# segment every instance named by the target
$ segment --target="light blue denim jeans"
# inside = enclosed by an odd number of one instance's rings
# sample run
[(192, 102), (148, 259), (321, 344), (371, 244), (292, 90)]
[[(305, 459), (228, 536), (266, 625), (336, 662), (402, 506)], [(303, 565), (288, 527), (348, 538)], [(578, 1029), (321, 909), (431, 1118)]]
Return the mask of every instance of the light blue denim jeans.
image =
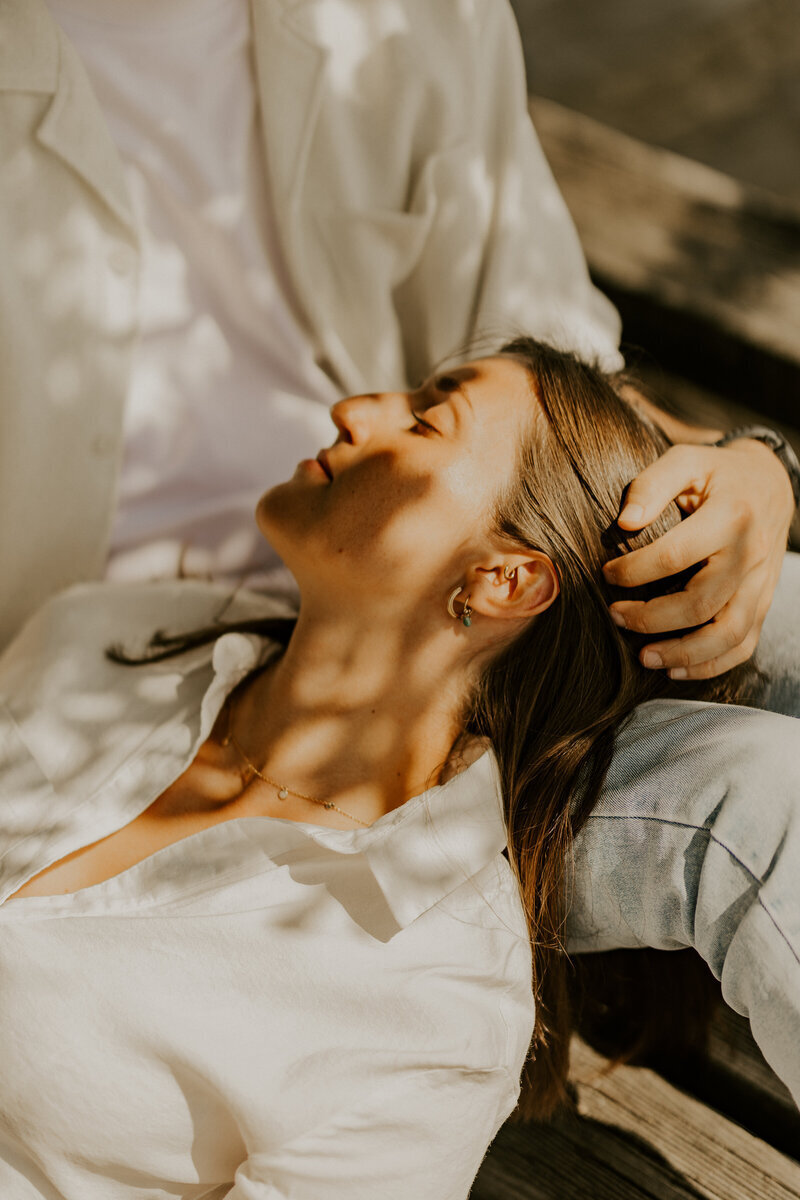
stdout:
[(748, 1020), (764, 1056), (800, 1105), (800, 554), (789, 553), (760, 641), (759, 662), (773, 677), (764, 705), (771, 710), (660, 699), (641, 705), (621, 737), (598, 805), (575, 843), (573, 900), (567, 928), (567, 950), (581, 952), (640, 946), (673, 949), (693, 946), (721, 982), (724, 1000)]

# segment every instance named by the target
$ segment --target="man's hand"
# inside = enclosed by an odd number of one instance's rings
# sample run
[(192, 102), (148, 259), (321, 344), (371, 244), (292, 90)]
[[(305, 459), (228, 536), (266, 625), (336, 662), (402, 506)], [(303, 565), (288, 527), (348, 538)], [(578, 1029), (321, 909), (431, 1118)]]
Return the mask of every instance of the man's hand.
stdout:
[(704, 626), (683, 637), (652, 641), (639, 654), (645, 667), (666, 668), (672, 679), (701, 679), (713, 677), (748, 659), (755, 649), (780, 573), (795, 503), (788, 474), (775, 454), (761, 442), (742, 437), (721, 448), (699, 444), (673, 446), (631, 483), (618, 524), (628, 530), (638, 530), (651, 523), (673, 498), (690, 516), (650, 545), (604, 564), (607, 582), (626, 587), (654, 581), (703, 562), (683, 591), (646, 601), (618, 601), (610, 607), (616, 623), (644, 634), (661, 634), (695, 625)]

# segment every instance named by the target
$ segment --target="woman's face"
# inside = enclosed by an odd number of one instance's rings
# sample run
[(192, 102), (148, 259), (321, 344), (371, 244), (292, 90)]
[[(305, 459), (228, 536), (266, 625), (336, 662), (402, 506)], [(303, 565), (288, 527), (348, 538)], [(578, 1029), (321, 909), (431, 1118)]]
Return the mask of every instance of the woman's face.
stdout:
[(518, 444), (529, 428), (536, 404), (526, 368), (510, 357), (489, 357), (434, 375), (415, 391), (359, 395), (337, 402), (330, 411), (340, 435), (326, 453), (332, 479), (311, 459), (298, 464), (291, 478), (265, 492), (256, 509), (256, 523), (293, 573), (304, 596), (318, 590), (339, 603), (347, 595), (356, 598), (415, 601), (456, 587), (467, 568), (502, 549), (488, 536), (492, 502), (513, 474)]

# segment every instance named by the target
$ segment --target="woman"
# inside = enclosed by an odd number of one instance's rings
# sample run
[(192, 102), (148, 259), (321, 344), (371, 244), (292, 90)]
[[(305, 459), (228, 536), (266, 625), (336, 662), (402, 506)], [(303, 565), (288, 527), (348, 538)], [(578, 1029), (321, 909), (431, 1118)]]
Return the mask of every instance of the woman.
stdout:
[[(4, 888), (0, 910), (1, 1195), (89, 1200), (163, 1195), (244, 1198), (422, 1197), (463, 1199), (498, 1128), (518, 1104), (525, 1115), (551, 1112), (563, 1094), (569, 1026), (561, 950), (570, 843), (597, 798), (619, 729), (636, 705), (660, 695), (741, 701), (752, 697), (758, 674), (750, 665), (703, 683), (678, 683), (639, 667), (636, 638), (613, 625), (602, 567), (610, 553), (650, 542), (681, 517), (676, 505), (643, 533), (625, 535), (615, 523), (627, 483), (666, 449), (665, 437), (598, 373), (570, 356), (523, 338), (407, 392), (357, 396), (333, 406), (337, 442), (261, 497), (256, 522), (295, 575), (302, 599), (298, 615), (263, 597), (239, 595), (221, 623), (222, 592), (204, 584), (79, 588), (41, 609), (2, 659)], [(157, 636), (142, 654), (156, 624), (190, 632)]]

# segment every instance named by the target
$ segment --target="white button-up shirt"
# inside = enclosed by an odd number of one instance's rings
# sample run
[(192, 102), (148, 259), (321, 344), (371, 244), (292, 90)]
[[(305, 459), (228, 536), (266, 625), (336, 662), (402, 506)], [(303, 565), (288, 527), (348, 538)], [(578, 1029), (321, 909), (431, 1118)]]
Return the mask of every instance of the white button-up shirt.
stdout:
[(206, 739), (227, 695), (246, 673), (275, 653), (279, 643), (254, 634), (225, 633), (214, 643), (158, 664), (125, 668), (106, 659), (103, 649), (115, 641), (136, 652), (155, 629), (188, 630), (207, 623), (225, 608), (224, 618), (292, 612), (290, 602), (243, 592), (225, 609), (226, 591), (217, 585), (172, 582), (146, 585), (92, 584), (68, 590), (39, 610), (0, 660), (0, 1193), (4, 1199), (129, 1200), (160, 1196), (246, 1200), (464, 1200), (491, 1139), (515, 1106), (533, 1026), (529, 945), (519, 889), (503, 852), (506, 836), (496, 758), (489, 749), (459, 775), (418, 795), (366, 828), (343, 830), (269, 817), (229, 819), (170, 845), (104, 882), (67, 895), (7, 898), (45, 866), (129, 823), (184, 771)]

